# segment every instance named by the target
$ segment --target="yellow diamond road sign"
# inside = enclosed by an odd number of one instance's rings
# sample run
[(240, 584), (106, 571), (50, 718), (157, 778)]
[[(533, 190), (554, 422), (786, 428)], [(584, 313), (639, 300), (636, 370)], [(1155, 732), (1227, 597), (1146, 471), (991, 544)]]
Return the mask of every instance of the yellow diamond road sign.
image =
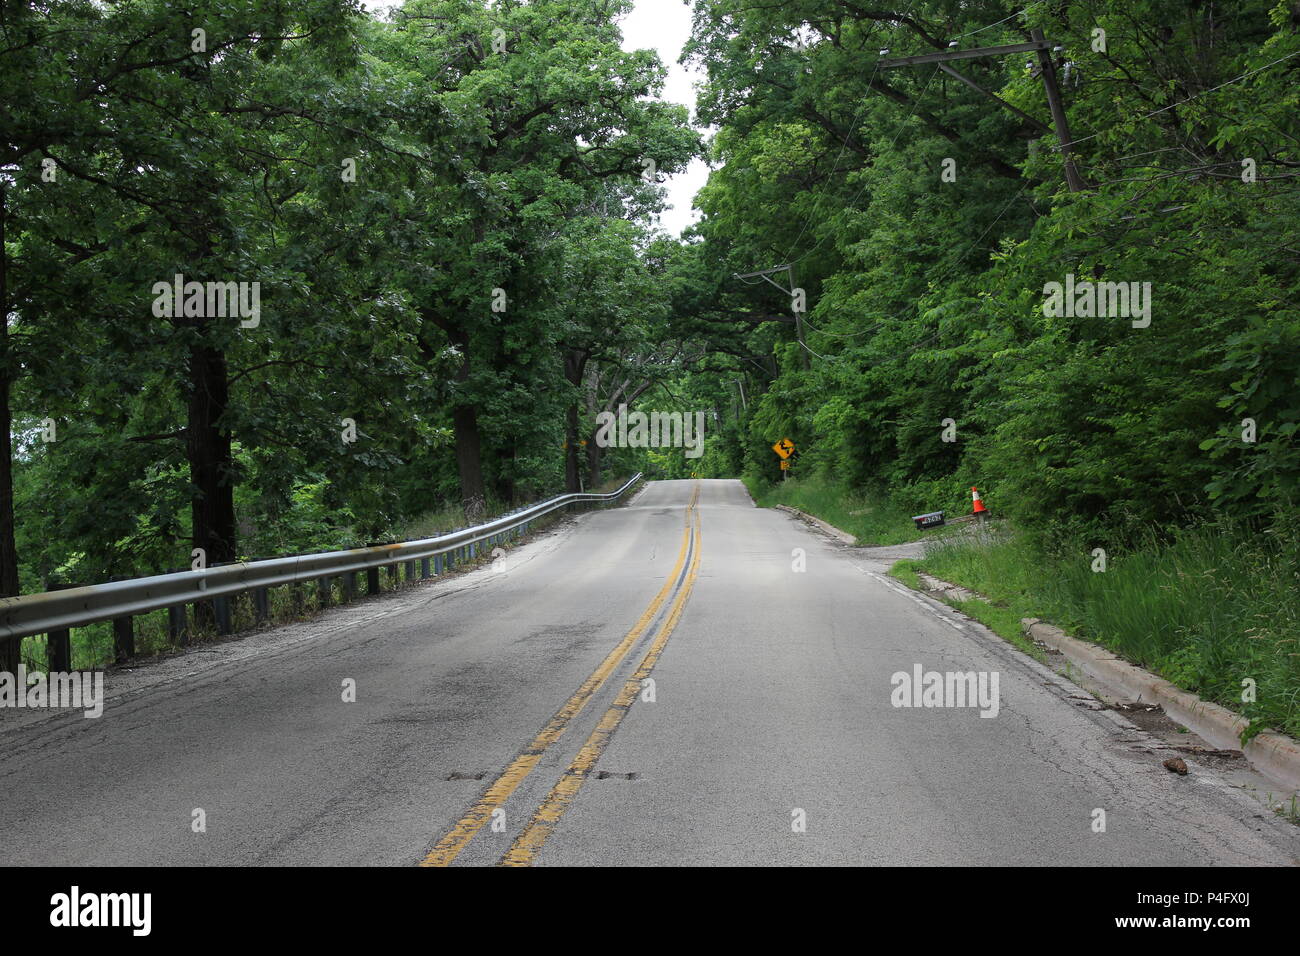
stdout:
[(783, 438), (772, 446), (772, 450), (782, 459), (788, 459), (794, 452), (794, 444), (789, 438)]

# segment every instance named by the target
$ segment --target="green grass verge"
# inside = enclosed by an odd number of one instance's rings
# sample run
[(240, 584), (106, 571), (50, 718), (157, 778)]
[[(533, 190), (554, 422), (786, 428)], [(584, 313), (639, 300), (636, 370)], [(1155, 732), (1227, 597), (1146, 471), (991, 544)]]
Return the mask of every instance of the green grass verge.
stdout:
[[(1046, 660), (1044, 652), (1023, 635), (1020, 624), (1023, 615), (1005, 604), (975, 600), (958, 601), (935, 595), (946, 604), (984, 625), (1023, 652), (1040, 661)], [(925, 590), (917, 572), (934, 573), (920, 560), (901, 560), (890, 567), (889, 574), (914, 590)]]
[(1172, 541), (1149, 541), (1134, 550), (1107, 555), (1105, 571), (1093, 571), (1097, 557), (1087, 545), (1058, 545), (1049, 552), (1026, 536), (1002, 527), (971, 535), (952, 535), (932, 540), (922, 561), (906, 563), (903, 571), (914, 576), (917, 569), (988, 596), (1018, 628), (1020, 617), (1038, 617), (1053, 621), (1079, 637), (1097, 643), (1185, 688), (1251, 719), (1250, 736), (1267, 726), (1300, 737), (1300, 549), (1291, 537), (1276, 530), (1263, 535), (1241, 525), (1219, 522), (1180, 531)]
[(918, 575), (918, 571), (921, 570), (921, 561), (907, 559), (899, 561), (893, 564), (888, 573), (913, 590), (924, 590), (923, 585)]
[(794, 479), (770, 484), (747, 475), (743, 480), (758, 506), (769, 508), (782, 504), (804, 511), (854, 536), (859, 546), (888, 545), (916, 540), (920, 534), (907, 511), (883, 494), (875, 494), (868, 491), (851, 491), (817, 479)]

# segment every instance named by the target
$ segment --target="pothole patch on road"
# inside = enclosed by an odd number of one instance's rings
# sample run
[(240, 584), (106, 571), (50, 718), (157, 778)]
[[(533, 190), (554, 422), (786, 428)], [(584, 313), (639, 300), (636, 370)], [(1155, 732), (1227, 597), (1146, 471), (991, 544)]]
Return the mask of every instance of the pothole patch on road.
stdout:
[(446, 779), (447, 781), (464, 780), (469, 780), (482, 781), (487, 775), (486, 771), (474, 773), (468, 773), (457, 771), (450, 774)]
[(1215, 748), (1185, 741), (1188, 732), (1166, 715), (1161, 706), (1140, 701), (1117, 701), (1108, 705), (1109, 709), (1123, 714), (1125, 718), (1139, 728), (1157, 737), (1166, 748), (1188, 756), (1210, 768), (1218, 770), (1239, 769), (1246, 766), (1243, 752), (1239, 750)]
[(595, 774), (595, 779), (601, 780), (610, 779), (637, 780), (640, 775), (636, 772), (621, 773), (601, 770)]

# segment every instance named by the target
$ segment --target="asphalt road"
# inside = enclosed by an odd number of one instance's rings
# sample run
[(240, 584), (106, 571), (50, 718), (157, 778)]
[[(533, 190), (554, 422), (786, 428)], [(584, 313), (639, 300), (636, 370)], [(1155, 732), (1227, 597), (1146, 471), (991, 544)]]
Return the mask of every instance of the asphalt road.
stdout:
[[(1193, 761), (1185, 778), (1164, 770), (1162, 745), (978, 626), (884, 578), (884, 556), (834, 543), (781, 513), (757, 509), (737, 481), (653, 482), (625, 507), (591, 513), (519, 547), (491, 566), (328, 612), (315, 619), (110, 676), (104, 717), (0, 713), (0, 864), (604, 864), (1291, 865), (1300, 860), (1300, 829), (1284, 823)], [(892, 674), (929, 671), (999, 675), (996, 717), (969, 706), (898, 707)], [(343, 701), (346, 680), (356, 681), (356, 702)]]

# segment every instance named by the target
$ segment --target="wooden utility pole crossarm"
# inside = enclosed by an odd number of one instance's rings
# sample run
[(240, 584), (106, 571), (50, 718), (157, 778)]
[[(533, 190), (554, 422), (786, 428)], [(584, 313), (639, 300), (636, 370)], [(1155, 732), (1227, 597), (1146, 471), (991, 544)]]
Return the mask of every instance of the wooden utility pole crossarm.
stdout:
[[(760, 278), (772, 285), (793, 299), (795, 292), (793, 269), (793, 264), (785, 264), (764, 270), (760, 270), (744, 274), (734, 274), (733, 278), (744, 280), (755, 278)], [(808, 349), (805, 340), (802, 318), (800, 311), (796, 308), (793, 312), (793, 318), (796, 328), (796, 337), (801, 349), (800, 354), (801, 362), (805, 370), (809, 369)], [(789, 288), (784, 287), (772, 279), (771, 276), (782, 272), (786, 273), (789, 284)], [(762, 318), (758, 321), (767, 321)]]
[(884, 69), (932, 63), (942, 63), (951, 61), (1012, 54), (1026, 52), (1035, 52), (1047, 49), (1046, 41), (1037, 38), (1032, 42), (990, 47), (943, 51), (878, 61), (875, 66), (879, 69)]
[(1003, 99), (990, 91), (986, 90), (975, 82), (945, 63), (939, 63), (939, 69), (968, 87), (1021, 117), (1032, 127), (1042, 133), (1050, 132), (1050, 127), (1046, 124)]
[(1061, 146), (1066, 183), (1072, 192), (1080, 192), (1086, 188), (1086, 184), (1075, 166), (1070, 151), (1072, 140), (1051, 55), (1051, 47), (1040, 28), (1032, 28), (1030, 42), (997, 46), (937, 52), (877, 61), (876, 69), (885, 69), (934, 63), (941, 69), (964, 84), (1019, 115), (1044, 133), (1049, 129), (1042, 123), (988, 91), (982, 88), (947, 65), (952, 61), (1030, 52), (1037, 56), (1055, 131)]

